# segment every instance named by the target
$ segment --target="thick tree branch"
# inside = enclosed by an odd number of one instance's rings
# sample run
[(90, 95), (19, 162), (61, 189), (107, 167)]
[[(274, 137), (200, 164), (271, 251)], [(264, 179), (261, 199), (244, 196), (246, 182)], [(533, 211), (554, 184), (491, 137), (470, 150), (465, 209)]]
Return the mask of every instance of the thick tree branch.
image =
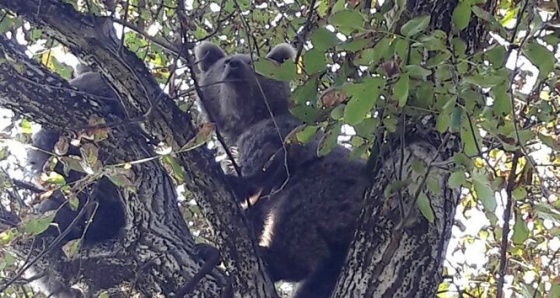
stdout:
[[(178, 149), (195, 135), (196, 131), (187, 115), (181, 112), (173, 102), (164, 94), (142, 62), (132, 53), (125, 48), (121, 50), (110, 34), (112, 24), (108, 18), (91, 16), (85, 17), (77, 12), (68, 4), (53, 0), (36, 0), (22, 1), (0, 0), (0, 7), (13, 11), (35, 25), (44, 29), (47, 34), (58, 40), (83, 59), (98, 65), (121, 99), (128, 115), (134, 120), (143, 120), (143, 128), (146, 133), (158, 140), (163, 140), (174, 149)], [(256, 274), (260, 271), (249, 236), (250, 232), (239, 207), (235, 203), (222, 172), (207, 150), (200, 148), (181, 155), (179, 161), (186, 171), (186, 185), (192, 192), (208, 218), (218, 232), (219, 242), (229, 270), (240, 277), (236, 280), (253, 281)], [(253, 284), (248, 288), (254, 292), (259, 285)], [(143, 176), (144, 179), (155, 178)]]
[[(34, 270), (45, 270), (49, 272), (48, 276), (69, 285), (79, 281), (92, 293), (112, 287), (116, 287), (123, 282), (137, 280), (130, 290), (138, 290), (148, 296), (163, 293), (169, 294), (177, 290), (200, 271), (201, 260), (193, 251), (194, 241), (183, 220), (177, 206), (175, 187), (161, 164), (155, 161), (134, 164), (131, 170), (136, 183), (142, 181), (147, 183), (139, 183), (135, 193), (130, 193), (123, 190), (121, 199), (127, 224), (119, 243), (106, 243), (93, 247), (86, 247), (78, 260), (71, 260), (62, 255), (60, 246), (55, 246), (48, 256), (40, 262)], [(22, 54), (14, 43), (2, 37), (0, 41), (0, 57), (4, 62), (0, 64), (0, 103), (28, 115), (42, 123), (63, 130), (78, 129), (87, 125), (89, 117), (112, 117), (101, 113), (101, 103), (94, 97), (86, 96), (74, 90), (65, 82)], [(155, 154), (142, 136), (137, 126), (121, 127), (112, 128), (108, 141), (99, 143), (101, 161), (120, 162), (146, 158)], [(216, 278), (224, 278), (216, 271), (206, 278), (206, 282), (196, 286), (196, 295), (212, 297), (217, 295), (221, 286), (217, 284)], [(45, 247), (33, 247), (24, 242), (18, 245), (24, 255), (33, 250), (32, 255), (37, 255)], [(109, 271), (115, 273), (110, 276), (102, 275), (101, 271)], [(45, 245), (51, 240), (46, 238)], [(42, 84), (36, 82), (48, 82)]]

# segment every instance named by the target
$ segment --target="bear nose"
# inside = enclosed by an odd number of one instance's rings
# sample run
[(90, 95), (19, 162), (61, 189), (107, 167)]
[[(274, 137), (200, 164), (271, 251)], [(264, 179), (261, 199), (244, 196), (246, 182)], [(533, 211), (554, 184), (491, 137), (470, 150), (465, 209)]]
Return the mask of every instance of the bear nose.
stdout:
[(243, 62), (238, 59), (231, 59), (228, 64), (231, 69), (237, 69), (241, 67), (242, 63)]

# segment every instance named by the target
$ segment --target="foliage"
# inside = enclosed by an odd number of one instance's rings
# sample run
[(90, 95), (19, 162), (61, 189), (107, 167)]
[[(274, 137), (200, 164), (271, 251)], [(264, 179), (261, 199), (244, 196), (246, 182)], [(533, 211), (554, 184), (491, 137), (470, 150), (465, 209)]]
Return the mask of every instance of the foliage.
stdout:
[[(494, 12), (485, 11), (478, 0), (461, 0), (453, 12), (451, 32), (462, 32), (474, 17), (489, 26), (492, 37), (482, 48), (473, 51), (458, 37), (449, 38), (443, 30), (429, 30), (432, 20), (427, 15), (396, 24), (404, 11), (390, 0), (370, 11), (362, 8), (367, 1), (263, 1), (232, 0), (216, 1), (193, 1), (185, 7), (188, 18), (185, 23), (180, 22), (175, 2), (168, 0), (144, 0), (91, 2), (68, 0), (76, 9), (116, 17), (125, 45), (142, 58), (154, 76), (179, 105), (192, 109), (195, 96), (190, 73), (176, 54), (185, 50), (174, 47), (181, 27), (189, 29), (187, 39), (193, 43), (208, 39), (230, 52), (249, 52), (260, 56), (279, 42), (292, 41), (298, 48), (298, 61), (278, 67), (262, 59), (254, 67), (263, 75), (293, 82), (292, 113), (308, 124), (298, 135), (298, 142), (308, 140), (321, 127), (327, 132), (322, 139), (318, 154), (327, 154), (337, 141), (350, 145), (356, 158), (376, 159), (375, 149), (402, 133), (401, 127), (429, 115), (436, 117), (436, 128), (440, 133), (451, 132), (460, 134), (464, 150), (445, 163), (456, 164), (449, 179), (449, 187), (463, 189), (444, 272), (448, 277), (440, 287), (440, 297), (495, 297), (505, 276), (506, 295), (524, 297), (560, 297), (560, 201), (558, 197), (560, 176), (558, 117), (560, 90), (558, 55), (558, 16), (560, 12), (554, 1), (541, 1), (538, 8), (525, 1), (501, 1)], [(29, 48), (41, 49), (35, 53), (36, 59), (65, 78), (69, 78), (71, 69), (60, 53), (68, 51), (38, 28), (31, 28), (15, 15), (4, 11), (0, 24), (0, 32), (23, 36)], [(4, 140), (29, 141), (29, 122), (14, 114), (2, 133)], [(196, 206), (185, 203), (184, 212), (192, 228), (208, 240), (212, 237)], [(416, 202), (423, 215), (431, 222), (435, 220), (426, 195), (421, 191)], [(8, 276), (15, 268), (13, 257), (5, 251), (0, 263), (1, 276)], [(168, 153), (162, 160), (174, 177), (180, 182), (184, 177)], [(17, 206), (9, 192), (3, 192), (2, 202), (9, 210), (25, 213), (28, 209)], [(41, 229), (49, 216), (24, 224), (24, 231)], [(386, 195), (405, 184), (412, 194), (419, 186), (403, 182), (388, 187)], [(203, 133), (191, 146), (198, 146), (209, 140)], [(9, 158), (3, 165), (12, 172), (14, 160)], [(415, 170), (420, 176), (427, 171), (420, 163)], [(23, 295), (17, 286), (8, 290)], [(393, 13), (392, 21), (385, 18), (389, 12)], [(8, 147), (2, 145), (3, 158)], [(15, 236), (4, 233), (2, 239)]]

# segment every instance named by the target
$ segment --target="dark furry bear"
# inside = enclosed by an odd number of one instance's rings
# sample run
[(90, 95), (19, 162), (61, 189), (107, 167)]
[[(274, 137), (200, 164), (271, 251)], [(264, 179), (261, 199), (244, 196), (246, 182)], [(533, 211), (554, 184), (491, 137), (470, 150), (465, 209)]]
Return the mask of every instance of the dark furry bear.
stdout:
[[(125, 224), (123, 210), (118, 195), (118, 188), (107, 178), (103, 178), (93, 185), (85, 189), (78, 194), (79, 204), (77, 210), (72, 210), (66, 202), (66, 198), (58, 191), (54, 193), (47, 199), (41, 202), (36, 208), (39, 213), (51, 210), (58, 210), (54, 220), (58, 227), (50, 227), (43, 235), (51, 234), (55, 235), (66, 230), (84, 206), (89, 196), (91, 203), (98, 203), (91, 205), (82, 217), (78, 219), (77, 223), (64, 238), (67, 241), (83, 237), (83, 245), (93, 244), (116, 238)], [(76, 70), (76, 78), (72, 79), (69, 83), (80, 91), (101, 97), (104, 104), (112, 112), (122, 116), (120, 112), (120, 106), (115, 95), (100, 73), (94, 72), (80, 65)], [(55, 130), (43, 128), (33, 136), (33, 146), (45, 151), (52, 152), (60, 136)], [(50, 155), (38, 150), (29, 150), (27, 159), (31, 175), (37, 179)], [(85, 174), (71, 170), (65, 179), (68, 184), (81, 179)], [(79, 148), (69, 144), (67, 155), (80, 156)], [(55, 167), (54, 171), (64, 176), (63, 164), (59, 161)], [(91, 224), (87, 228), (87, 221), (94, 215)]]
[[(254, 72), (249, 55), (237, 54), (227, 56), (222, 49), (208, 42), (202, 42), (194, 51), (201, 71), (199, 82), (202, 90), (201, 99), (206, 112), (224, 136), (229, 146), (236, 146), (239, 152), (238, 162), (243, 176), (230, 179), (235, 182), (240, 204), (246, 205), (246, 216), (251, 220), (269, 274), (274, 281), (281, 280), (302, 282), (295, 294), (296, 298), (329, 297), (335, 285), (351, 241), (368, 182), (363, 171), (365, 166), (363, 162), (348, 160), (349, 150), (341, 146), (335, 147), (327, 156), (318, 157), (316, 153), (320, 135), (305, 145), (286, 144), (282, 141), (290, 132), (303, 123), (290, 114), (288, 107), (290, 88), (288, 83), (265, 78)], [(279, 64), (294, 58), (294, 50), (289, 44), (279, 44), (265, 58)], [(253, 195), (260, 190), (260, 196), (251, 204), (246, 203), (247, 197)]]

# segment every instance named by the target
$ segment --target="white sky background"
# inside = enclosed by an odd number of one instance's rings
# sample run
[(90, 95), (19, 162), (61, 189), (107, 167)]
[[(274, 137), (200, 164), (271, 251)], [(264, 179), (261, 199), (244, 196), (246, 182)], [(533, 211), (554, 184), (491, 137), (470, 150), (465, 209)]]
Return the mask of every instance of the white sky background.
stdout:
[[(459, 204), (455, 218), (464, 224), (465, 230), (461, 231), (457, 226), (453, 227), (453, 235), (449, 243), (446, 260), (450, 276), (455, 274), (454, 268), (467, 268), (466, 272), (460, 272), (461, 280), (453, 280), (459, 287), (464, 287), (470, 283), (467, 276), (471, 274), (475, 274), (480, 270), (484, 270), (484, 266), (488, 261), (486, 254), (486, 240), (478, 238), (479, 232), (488, 228), (490, 224), (483, 212), (473, 209), (467, 211), (468, 219), (463, 216), (463, 208)], [(536, 81), (538, 71), (527, 59), (520, 57), (518, 64), (522, 69), (532, 72), (533, 76), (528, 77), (528, 82), (521, 92), (528, 93)], [(26, 146), (16, 141), (2, 140), (8, 143), (12, 156), (8, 158), (7, 163), (15, 162), (15, 158), (23, 161), (25, 157), (25, 150)], [(52, 54), (60, 61), (73, 66), (78, 63), (76, 57), (63, 51), (60, 47), (52, 49)], [(500, 219), (499, 224), (503, 225), (503, 215), (505, 203), (507, 197), (504, 192), (496, 194), (497, 208), (495, 214)], [(10, 125), (12, 111), (5, 109), (0, 109), (0, 131)], [(543, 145), (540, 150), (531, 154), (537, 163), (543, 163), (551, 149)], [(464, 253), (460, 250), (454, 251), (463, 236), (471, 235), (474, 239), (473, 243), (467, 244)], [(510, 289), (512, 279), (509, 275), (506, 279), (505, 292), (507, 298), (513, 295)], [(507, 68), (514, 69), (517, 54), (515, 50), (507, 64)], [(560, 239), (552, 239), (549, 246), (553, 250), (560, 248)], [(155, 35), (161, 28), (158, 24), (148, 29), (149, 34)], [(22, 179), (22, 173), (10, 171), (16, 179)], [(29, 52), (38, 52), (45, 49), (39, 47), (29, 48)], [(526, 282), (536, 281), (534, 276), (526, 276)], [(22, 35), (18, 35), (17, 39), (21, 44), (25, 42)], [(117, 32), (120, 38), (122, 27), (116, 24)], [(473, 265), (474, 269), (463, 267), (462, 263)], [(346, 133), (352, 134), (353, 128), (346, 127)], [(187, 7), (192, 7), (192, 0), (187, 1)], [(545, 227), (552, 227), (551, 223), (545, 221)], [(549, 263), (548, 259), (543, 259), (543, 264)], [(34, 125), (34, 132), (38, 129), (39, 125)], [(345, 40), (345, 36), (339, 36), (340, 40)], [(449, 292), (448, 296), (453, 296), (454, 292)], [(219, 10), (218, 5), (212, 9)], [(511, 227), (515, 223), (512, 218)], [(509, 23), (507, 27), (514, 26)], [(328, 29), (334, 31), (334, 27)], [(468, 189), (462, 192), (467, 193)], [(496, 251), (492, 253), (500, 253)]]

